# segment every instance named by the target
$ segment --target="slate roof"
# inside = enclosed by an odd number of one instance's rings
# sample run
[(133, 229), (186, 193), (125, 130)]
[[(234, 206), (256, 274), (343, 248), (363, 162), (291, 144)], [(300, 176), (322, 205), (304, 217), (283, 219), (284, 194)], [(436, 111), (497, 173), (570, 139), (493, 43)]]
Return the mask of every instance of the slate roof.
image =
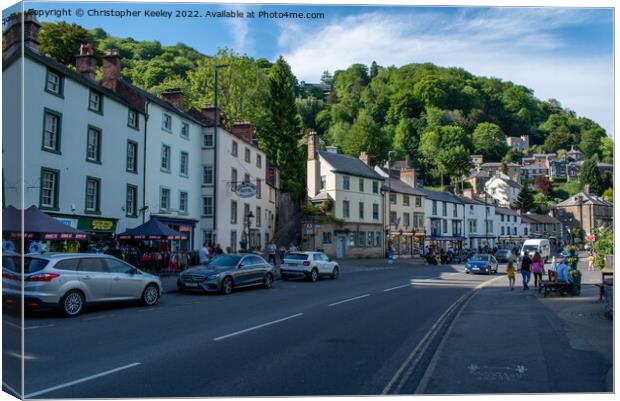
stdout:
[(385, 179), (371, 168), (359, 159), (355, 157), (347, 156), (342, 154), (325, 151), (319, 151), (319, 155), (332, 167), (333, 172), (346, 174), (359, 177), (363, 177), (373, 179), (384, 181)]
[(562, 224), (559, 220), (552, 216), (548, 215), (532, 213), (522, 214), (522, 221), (526, 223), (553, 224)]
[(458, 197), (450, 193), (451, 192), (430, 190), (425, 188), (416, 188), (419, 190), (430, 200), (435, 200), (454, 203), (463, 203)]
[(515, 181), (509, 178), (506, 175), (502, 174), (503, 175), (499, 177), (495, 176), (490, 179), (489, 182), (495, 179), (500, 179), (508, 184), (509, 186), (517, 189), (521, 189), (523, 186)]
[(497, 207), (495, 208), (496, 214), (510, 215), (514, 216), (517, 215), (518, 217), (519, 213), (517, 211), (509, 208), (501, 207)]
[(592, 205), (613, 207), (613, 203), (608, 201), (603, 198), (589, 193), (581, 192), (561, 202), (556, 205), (558, 207), (565, 207), (576, 206), (580, 204), (579, 196), (581, 196), (583, 200), (583, 205)]
[(391, 192), (399, 193), (408, 195), (425, 196), (427, 195), (418, 188), (415, 188), (400, 180), (395, 178), (389, 178), (383, 183), (382, 187), (386, 192), (389, 188)]

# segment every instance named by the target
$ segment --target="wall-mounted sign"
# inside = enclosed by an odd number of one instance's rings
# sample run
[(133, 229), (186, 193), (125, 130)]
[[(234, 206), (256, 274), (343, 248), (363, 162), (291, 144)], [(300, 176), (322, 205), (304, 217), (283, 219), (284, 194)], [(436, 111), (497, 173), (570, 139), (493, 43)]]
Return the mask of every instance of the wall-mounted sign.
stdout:
[(245, 182), (240, 184), (235, 188), (235, 193), (241, 198), (249, 198), (255, 196), (257, 191), (257, 188), (255, 184)]

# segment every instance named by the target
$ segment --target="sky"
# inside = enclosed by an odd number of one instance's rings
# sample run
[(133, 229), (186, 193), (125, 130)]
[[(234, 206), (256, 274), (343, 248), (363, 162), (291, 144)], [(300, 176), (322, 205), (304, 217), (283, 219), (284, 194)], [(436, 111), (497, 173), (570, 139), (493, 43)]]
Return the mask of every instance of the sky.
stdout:
[[(299, 81), (318, 82), (324, 70), (333, 72), (356, 63), (369, 65), (374, 61), (383, 66), (428, 62), (447, 67), (461, 67), (476, 75), (495, 77), (531, 88), (538, 99), (556, 98), (564, 106), (599, 123), (613, 138), (614, 120), (613, 10), (609, 8), (515, 7), (460, 7), (288, 5), (228, 4), (87, 3), (25, 2), (23, 7), (39, 10), (63, 9), (72, 11), (71, 16), (40, 15), (40, 21), (63, 21), (79, 23), (86, 28), (100, 27), (114, 37), (132, 37), (137, 40), (157, 40), (166, 46), (182, 42), (205, 54), (212, 54), (225, 47), (256, 58), (261, 57), (273, 61), (280, 55), (286, 59)], [(259, 11), (285, 13), (323, 13), (321, 18), (308, 19), (259, 17)], [(138, 17), (88, 16), (90, 10), (141, 11)], [(205, 14), (224, 10), (245, 13), (243, 18), (212, 18)], [(172, 11), (172, 18), (145, 15), (145, 11)], [(176, 11), (195, 11), (200, 17), (176, 17)], [(245, 17), (252, 11), (256, 12), (254, 18)], [(81, 16), (76, 16), (78, 8), (85, 13)]]

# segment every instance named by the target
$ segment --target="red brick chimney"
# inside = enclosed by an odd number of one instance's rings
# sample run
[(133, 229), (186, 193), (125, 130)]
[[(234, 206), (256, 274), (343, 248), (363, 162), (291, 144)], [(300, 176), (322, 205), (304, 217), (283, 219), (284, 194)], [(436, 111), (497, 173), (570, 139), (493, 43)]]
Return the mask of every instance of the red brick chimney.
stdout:
[(3, 41), (5, 42), (6, 54), (7, 56), (19, 48), (22, 41), (22, 26), (23, 28), (23, 41), (24, 47), (28, 47), (34, 49), (38, 49), (38, 36), (41, 25), (37, 21), (35, 15), (18, 13), (14, 13), (9, 16), (9, 25), (3, 35)]
[[(214, 105), (209, 104), (205, 104), (201, 110), (201, 114), (209, 120), (214, 124), (215, 124), (215, 113), (216, 109), (215, 109)], [(219, 119), (220, 117), (220, 125), (223, 121), (223, 117), (220, 113)]]
[(400, 173), (400, 180), (412, 187), (416, 187), (417, 185), (417, 178), (415, 169), (411, 168), (401, 168)]
[(464, 189), (463, 190), (463, 196), (469, 199), (474, 199), (474, 190), (470, 188), (466, 188)]
[(364, 164), (369, 165), (370, 161), (369, 157), (367, 153), (368, 152), (361, 152), (359, 158)]
[(318, 158), (318, 152), (320, 148), (320, 143), (319, 136), (315, 131), (311, 131), (308, 135), (307, 158), (307, 160), (314, 160)]
[(180, 110), (184, 110), (184, 95), (183, 91), (179, 88), (174, 88), (172, 89), (168, 89), (163, 92), (162, 95), (163, 98), (170, 103)]
[(103, 61), (102, 65), (103, 69), (103, 77), (101, 81), (101, 85), (113, 91), (117, 91), (118, 87), (118, 81), (121, 76), (121, 60), (117, 49), (108, 49), (105, 56), (103, 57)]
[(234, 122), (230, 130), (232, 134), (237, 136), (251, 143), (255, 136), (252, 125), (249, 121), (242, 121), (240, 122)]
[(76, 57), (76, 67), (79, 73), (93, 80), (97, 79), (96, 78), (96, 73), (97, 63), (94, 51), (90, 43), (86, 43), (80, 45), (80, 53)]

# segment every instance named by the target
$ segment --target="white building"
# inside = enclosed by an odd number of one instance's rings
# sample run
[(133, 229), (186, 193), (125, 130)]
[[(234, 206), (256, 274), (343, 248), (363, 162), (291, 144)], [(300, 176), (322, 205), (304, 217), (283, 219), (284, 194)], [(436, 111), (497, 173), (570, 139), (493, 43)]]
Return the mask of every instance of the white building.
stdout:
[[(4, 37), (8, 55), (3, 65), (3, 112), (5, 117), (3, 121), (3, 186), (5, 197), (5, 206), (12, 205), (18, 208), (35, 205), (50, 215), (78, 229), (95, 234), (113, 234), (138, 225), (143, 221), (140, 212), (143, 202), (145, 115), (124, 98), (103, 87), (94, 80), (94, 69), (88, 69), (82, 74), (70, 69), (35, 50), (39, 24), (33, 21), (25, 21), (24, 33), (25, 39), (23, 48), (10, 30), (19, 29), (19, 23), (10, 27)], [(83, 66), (87, 65), (90, 49), (84, 46), (77, 61)], [(26, 109), (21, 111), (22, 99)], [(20, 85), (23, 85), (23, 100)], [(20, 175), (22, 163), (24, 170)]]
[(495, 219), (494, 223), (498, 234), (498, 242), (500, 247), (511, 248), (520, 245), (521, 242), (528, 237), (528, 228), (526, 224), (523, 224), (521, 216), (517, 211), (509, 208), (497, 207), (495, 209)]
[(465, 240), (463, 228), (464, 209), (462, 200), (449, 192), (429, 190), (422, 188), (417, 188), (425, 194), (425, 225), (426, 239), (427, 243), (444, 249), (453, 248), (459, 248), (463, 246), (463, 241)]
[(522, 185), (511, 179), (503, 173), (498, 172), (493, 176), (484, 184), (485, 192), (499, 203), (500, 206), (505, 206), (510, 207), (510, 205), (514, 204), (517, 199), (519, 194), (523, 187)]
[(492, 203), (483, 201), (475, 197), (471, 189), (465, 191), (464, 196), (458, 196), (463, 201), (465, 217), (464, 218), (464, 235), (466, 239), (464, 247), (474, 250), (481, 248), (488, 247), (493, 248), (496, 244), (496, 238), (497, 236), (496, 227), (494, 227), (495, 207)]

